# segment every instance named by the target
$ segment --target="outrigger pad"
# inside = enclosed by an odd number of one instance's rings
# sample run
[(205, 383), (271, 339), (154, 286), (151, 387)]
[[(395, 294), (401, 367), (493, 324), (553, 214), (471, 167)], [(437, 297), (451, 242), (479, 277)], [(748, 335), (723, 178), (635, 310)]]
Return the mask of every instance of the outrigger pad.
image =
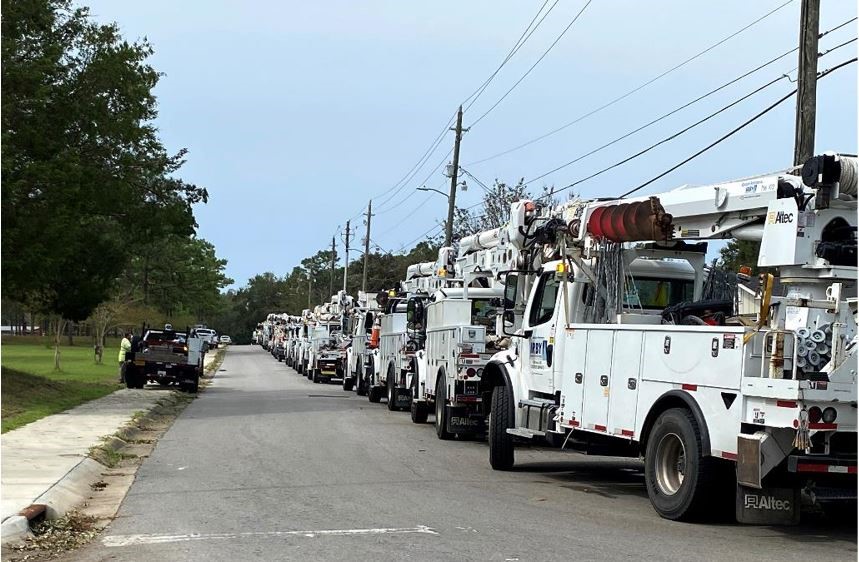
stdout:
[(763, 525), (795, 525), (799, 523), (800, 515), (800, 490), (787, 488), (769, 488), (755, 489), (738, 484), (736, 496), (736, 520), (741, 523)]

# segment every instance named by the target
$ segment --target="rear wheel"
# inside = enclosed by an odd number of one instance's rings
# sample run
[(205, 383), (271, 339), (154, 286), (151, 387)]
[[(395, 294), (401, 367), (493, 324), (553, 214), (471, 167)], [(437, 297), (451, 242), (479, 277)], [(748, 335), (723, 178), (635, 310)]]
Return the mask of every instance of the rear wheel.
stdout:
[(412, 401), (410, 409), (411, 419), (413, 423), (426, 423), (428, 416), (428, 405), (426, 401), (418, 401), (419, 396), (418, 394), (419, 386), (417, 372), (415, 371), (412, 382)]
[(388, 371), (387, 378), (387, 398), (388, 396), (387, 409), (390, 411), (394, 411), (399, 409), (396, 406), (396, 383), (393, 366), (390, 366)]
[(720, 465), (717, 459), (702, 455), (703, 451), (700, 430), (693, 414), (687, 409), (675, 408), (663, 412), (656, 421), (648, 439), (645, 462), (645, 479), (649, 498), (654, 508), (660, 516), (673, 520), (688, 520), (701, 516), (705, 510), (712, 511), (714, 506), (712, 501), (719, 490)]
[(492, 396), (489, 424), (489, 441), (490, 463), (491, 467), (496, 470), (510, 470), (514, 464), (514, 446), (512, 436), (507, 433), (507, 429), (514, 427), (515, 414), (513, 408), (513, 401), (510, 389), (505, 384), (494, 388)]
[(439, 439), (446, 440), (450, 439), (454, 436), (447, 430), (446, 401), (446, 377), (441, 373), (437, 378), (435, 398), (435, 426), (437, 435)]
[(317, 384), (321, 382), (321, 380), (318, 369), (311, 369), (311, 378), (313, 382)]
[(366, 387), (367, 383), (365, 380), (363, 365), (359, 361), (357, 370), (355, 374), (355, 388), (357, 396), (365, 396), (367, 393)]

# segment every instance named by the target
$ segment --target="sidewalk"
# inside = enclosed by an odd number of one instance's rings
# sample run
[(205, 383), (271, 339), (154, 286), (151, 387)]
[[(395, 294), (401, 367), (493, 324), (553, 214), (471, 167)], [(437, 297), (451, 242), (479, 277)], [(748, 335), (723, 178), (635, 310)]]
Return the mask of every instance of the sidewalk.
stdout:
[[(88, 457), (89, 449), (102, 443), (102, 438), (114, 434), (128, 424), (136, 413), (149, 411), (170, 395), (173, 391), (150, 389), (122, 389), (102, 398), (88, 402), (65, 412), (49, 416), (2, 435), (0, 443), (0, 519), (3, 523), (3, 538), (17, 525), (25, 525), (17, 516), (21, 510), (33, 504), (47, 504), (49, 517), (59, 516), (76, 505), (76, 500), (84, 498), (90, 484), (96, 481), (105, 467)], [(215, 357), (213, 353), (206, 356), (206, 368)]]

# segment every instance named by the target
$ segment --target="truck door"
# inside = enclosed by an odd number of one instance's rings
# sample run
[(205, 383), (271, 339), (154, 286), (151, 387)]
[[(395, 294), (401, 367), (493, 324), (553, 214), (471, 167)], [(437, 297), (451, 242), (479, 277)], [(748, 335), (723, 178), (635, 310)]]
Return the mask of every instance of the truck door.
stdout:
[(530, 374), (525, 377), (530, 380), (529, 387), (534, 391), (546, 393), (554, 393), (554, 360), (556, 324), (555, 311), (558, 298), (560, 281), (556, 277), (554, 271), (547, 271), (542, 274), (534, 288), (527, 313), (525, 330), (531, 332), (527, 361), (527, 365), (524, 370)]

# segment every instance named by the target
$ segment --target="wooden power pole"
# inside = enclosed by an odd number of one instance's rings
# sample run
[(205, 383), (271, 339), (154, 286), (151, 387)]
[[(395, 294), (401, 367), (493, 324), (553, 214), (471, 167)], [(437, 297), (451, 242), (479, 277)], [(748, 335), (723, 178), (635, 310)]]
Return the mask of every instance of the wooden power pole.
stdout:
[(820, 0), (802, 0), (800, 21), (799, 40), (799, 55), (795, 134), (794, 165), (801, 165), (814, 155), (814, 144), (816, 117), (816, 87), (817, 79)]
[(336, 252), (336, 247), (335, 236), (332, 236), (331, 251), (330, 279), (329, 295), (333, 295), (334, 277), (335, 262)]
[(364, 241), (364, 255), (363, 262), (362, 285), (362, 291), (366, 293), (367, 287), (367, 274), (369, 254), (372, 210), (372, 201), (369, 201), (366, 216), (366, 233)]
[(348, 219), (346, 224), (345, 243), (345, 257), (344, 266), (343, 283), (343, 287), (344, 293), (347, 289), (347, 284), (348, 268), (350, 245), (350, 222)]
[(462, 107), (460, 104), (458, 111), (455, 132), (455, 142), (454, 149), (449, 197), (448, 214), (446, 226), (445, 241), (445, 246), (452, 245), (454, 213), (455, 209), (456, 189), (458, 181), (458, 173), (460, 150), (460, 145), (462, 134), (462, 118), (463, 114)]

